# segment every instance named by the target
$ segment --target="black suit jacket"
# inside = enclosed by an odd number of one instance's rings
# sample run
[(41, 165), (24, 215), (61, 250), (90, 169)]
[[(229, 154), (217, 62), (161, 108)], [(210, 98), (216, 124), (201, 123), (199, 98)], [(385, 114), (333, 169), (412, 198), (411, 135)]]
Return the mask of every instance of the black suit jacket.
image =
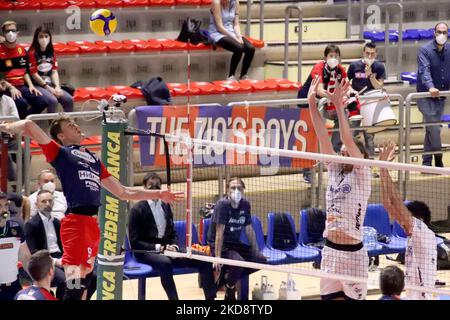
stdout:
[[(31, 253), (32, 254), (40, 250), (48, 249), (47, 244), (47, 239), (43, 222), (39, 214), (36, 214), (26, 223), (25, 228), (25, 235), (26, 241)], [(60, 235), (60, 222), (56, 217), (53, 221), (57, 238), (58, 246), (61, 252), (63, 252), (61, 240)]]
[(155, 245), (158, 244), (164, 245), (171, 244), (177, 245), (177, 237), (173, 219), (173, 214), (170, 205), (162, 202), (162, 208), (165, 214), (166, 220), (166, 228), (165, 233), (162, 239), (158, 239), (158, 233), (157, 226), (150, 207), (147, 201), (140, 201), (133, 206), (130, 213), (128, 228), (131, 248), (134, 250), (155, 250)]

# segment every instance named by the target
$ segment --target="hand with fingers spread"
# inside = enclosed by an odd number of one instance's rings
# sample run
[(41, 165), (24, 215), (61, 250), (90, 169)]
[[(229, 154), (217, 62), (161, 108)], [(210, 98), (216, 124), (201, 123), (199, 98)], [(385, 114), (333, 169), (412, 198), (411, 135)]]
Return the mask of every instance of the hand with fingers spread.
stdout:
[(161, 190), (160, 199), (164, 202), (170, 204), (170, 203), (182, 201), (185, 197), (184, 196), (184, 192), (171, 192), (168, 190), (163, 190), (162, 192)]
[(330, 102), (337, 108), (335, 109), (340, 109), (344, 107), (344, 105), (343, 101), (346, 94), (349, 91), (350, 87), (350, 83), (347, 79), (343, 79), (340, 83), (337, 83), (335, 88), (333, 92), (331, 92), (329, 88), (326, 93), (326, 96), (329, 102)]
[(380, 155), (379, 159), (382, 161), (393, 161), (395, 158), (395, 150), (396, 146), (395, 143), (390, 140), (384, 142), (383, 147), (379, 147), (380, 151)]
[(11, 86), (9, 90), (10, 90), (11, 98), (14, 100), (18, 99), (22, 97), (22, 93), (16, 88), (13, 86)]
[(319, 76), (316, 76), (313, 80), (309, 89), (308, 96), (308, 102), (310, 107), (317, 107), (316, 99), (317, 93), (317, 89), (320, 83), (320, 79)]

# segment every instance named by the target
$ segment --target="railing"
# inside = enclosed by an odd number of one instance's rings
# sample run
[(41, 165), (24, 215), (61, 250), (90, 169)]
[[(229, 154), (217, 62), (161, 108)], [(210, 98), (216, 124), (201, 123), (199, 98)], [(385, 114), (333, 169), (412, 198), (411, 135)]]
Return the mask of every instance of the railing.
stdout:
[[(16, 192), (21, 192), (22, 180), (22, 152), (21, 143), (22, 137), (21, 135), (17, 135), (16, 134), (15, 139), (17, 142), (17, 150), (9, 150), (8, 148), (8, 154), (16, 154), (16, 161), (17, 173), (16, 180), (12, 182), (8, 179), (9, 177), (8, 172), (6, 172), (7, 176), (6, 178), (8, 182), (7, 184), (8, 188), (7, 189), (11, 186), (11, 185), (16, 187)], [(8, 122), (17, 121), (20, 119), (14, 116), (2, 116), (4, 117), (0, 117), (0, 122)], [(6, 192), (10, 190), (2, 190), (2, 191)]]
[[(259, 39), (263, 41), (264, 35), (264, 10), (265, 2), (264, 0), (260, 0), (259, 21)], [(246, 36), (250, 36), (251, 22), (251, 8), (253, 1), (254, 0), (247, 0), (247, 4), (246, 5), (247, 9), (246, 16), (246, 21), (245, 34)]]
[[(418, 93), (411, 93), (406, 97), (405, 104), (406, 111), (405, 118), (405, 130), (406, 134), (405, 143), (405, 156), (404, 163), (410, 163), (411, 159), (410, 155), (411, 153), (410, 138), (410, 134), (408, 134), (412, 128), (411, 123), (411, 105), (412, 101), (416, 99), (427, 98), (431, 98), (431, 94), (428, 92), (422, 92)], [(438, 126), (444, 124), (449, 124), (449, 122), (439, 121), (441, 122), (431, 122), (417, 123), (413, 124), (416, 126), (418, 125), (426, 127), (429, 126)], [(409, 172), (406, 172), (405, 180), (403, 181), (404, 185), (404, 198), (406, 198), (407, 189), (407, 185), (409, 180)], [(440, 97), (446, 97), (450, 96), (450, 91), (440, 91)], [(422, 152), (422, 154), (426, 154), (441, 153), (438, 151), (436, 152)]]
[[(396, 2), (381, 3), (376, 3), (377, 6), (381, 6), (385, 8), (385, 57), (385, 61), (389, 61), (388, 57), (389, 41), (389, 29), (390, 19), (389, 8), (395, 6), (399, 8), (399, 22), (398, 20), (399, 28), (399, 33), (398, 48), (397, 55), (398, 53), (397, 68), (397, 76), (401, 76), (400, 75), (402, 71), (403, 41), (403, 17), (404, 9), (403, 4)], [(363, 39), (364, 27), (365, 5), (365, 0), (360, 0), (360, 39)]]
[(288, 77), (289, 43), (289, 24), (290, 12), (295, 9), (298, 13), (298, 34), (297, 55), (297, 64), (298, 68), (297, 81), (301, 83), (301, 78), (302, 70), (301, 66), (302, 60), (302, 43), (303, 27), (302, 29), (303, 21), (303, 11), (301, 5), (288, 5), (285, 10), (285, 28), (284, 51), (284, 59), (283, 78), (287, 79)]

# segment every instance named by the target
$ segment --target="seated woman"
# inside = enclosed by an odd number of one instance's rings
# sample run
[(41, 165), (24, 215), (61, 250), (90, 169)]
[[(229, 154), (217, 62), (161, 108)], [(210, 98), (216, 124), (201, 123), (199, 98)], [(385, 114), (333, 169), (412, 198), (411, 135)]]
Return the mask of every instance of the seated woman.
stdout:
[(33, 40), (28, 53), (30, 65), (30, 73), (35, 84), (42, 89), (39, 91), (52, 103), (49, 103), (47, 109), (48, 113), (52, 113), (56, 112), (56, 107), (59, 101), (65, 112), (73, 112), (73, 97), (66, 91), (61, 88), (58, 71), (58, 65), (54, 51), (52, 41), (52, 37), (50, 31), (46, 28), (41, 26), (36, 29)]
[(233, 53), (231, 60), (229, 74), (227, 80), (233, 81), (237, 81), (235, 74), (238, 64), (243, 54), (244, 54), (243, 64), (240, 75), (240, 80), (244, 80), (248, 78), (247, 73), (253, 59), (255, 48), (249, 41), (241, 36), (239, 22), (239, 4), (238, 0), (213, 0), (211, 11), (209, 30), (211, 41), (218, 46), (223, 48)]

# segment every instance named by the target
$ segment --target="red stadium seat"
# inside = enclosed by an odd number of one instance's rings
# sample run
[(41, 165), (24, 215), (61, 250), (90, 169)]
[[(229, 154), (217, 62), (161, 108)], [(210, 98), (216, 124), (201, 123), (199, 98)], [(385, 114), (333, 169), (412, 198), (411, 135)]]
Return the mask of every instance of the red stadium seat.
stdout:
[(41, 9), (41, 3), (37, 1), (21, 1), (23, 2), (18, 2), (14, 4), (14, 9), (17, 10), (36, 10)]
[(1, 2), (0, 3), (0, 10), (10, 10), (14, 9), (14, 5), (13, 4), (8, 2), (9, 3), (7, 3), (3, 1)]
[(106, 46), (107, 47), (107, 51), (108, 53), (127, 52), (134, 52), (136, 47), (133, 44), (129, 43), (123, 43), (118, 41), (110, 40), (102, 40), (100, 41), (95, 41), (95, 44), (100, 45)]
[(176, 0), (176, 4), (179, 5), (201, 5), (201, 0)]
[(264, 46), (264, 41), (262, 40), (252, 39), (254, 38), (248, 37), (244, 37), (256, 48), (263, 48)]
[(134, 39), (130, 39), (132, 40), (123, 40), (122, 43), (127, 44), (131, 44), (135, 46), (135, 50), (136, 52), (141, 51), (160, 51), (162, 48), (161, 44), (157, 42), (150, 40), (149, 41)]
[(269, 79), (265, 80), (266, 83), (275, 84), (278, 86), (278, 90), (280, 91), (299, 90), (301, 86), (301, 84), (299, 83), (290, 81), (286, 79), (279, 78), (275, 78), (273, 79)]
[(79, 47), (78, 46), (74, 46), (68, 45), (64, 43), (54, 42), (53, 45), (55, 51), (57, 55), (74, 54), (78, 54), (81, 52)]
[(278, 90), (278, 88), (277, 84), (271, 83), (266, 83), (265, 81), (257, 80), (240, 80), (242, 81), (238, 81), (243, 84), (250, 85), (253, 89), (253, 91), (274, 91)]
[(212, 0), (202, 0), (202, 3), (200, 4), (205, 5), (211, 5), (212, 4)]
[(147, 0), (122, 0), (123, 2), (123, 7), (134, 7), (143, 6), (147, 6), (149, 5), (149, 1)]
[(83, 9), (84, 8), (96, 8), (96, 4), (97, 4), (95, 0), (69, 0), (69, 4), (71, 5), (75, 5)]
[(208, 50), (212, 48), (212, 47), (203, 43), (200, 43), (196, 45), (188, 43), (188, 46), (189, 50)]
[(77, 89), (74, 94), (73, 98), (75, 102), (85, 101), (86, 100), (91, 98), (91, 94), (88, 92), (82, 91), (84, 90)]
[(156, 39), (152, 41), (156, 41), (161, 44), (163, 52), (164, 51), (170, 51), (187, 50), (188, 44), (184, 42), (176, 41), (178, 40), (166, 39)]
[(85, 88), (81, 88), (77, 89), (77, 93), (78, 91), (83, 92), (89, 94), (91, 99), (109, 99), (115, 92), (110, 91), (103, 88), (95, 87), (83, 87)]
[(250, 92), (253, 90), (252, 86), (234, 81), (230, 81), (224, 80), (226, 81), (214, 81), (213, 84), (225, 88), (228, 93), (245, 93)]
[(100, 135), (98, 136), (90, 136), (89, 138), (91, 142), (97, 144), (101, 144), (102, 140), (102, 136)]
[(97, 0), (96, 3), (96, 7), (99, 8), (120, 7), (124, 6), (122, 0)]
[(62, 9), (68, 7), (69, 5), (68, 1), (56, 0), (40, 0), (42, 9)]
[(226, 89), (223, 87), (207, 82), (192, 82), (191, 85), (192, 88), (196, 88), (200, 89), (200, 94), (206, 95), (221, 94), (225, 93)]
[(149, 0), (149, 4), (152, 6), (174, 6), (175, 4), (175, 0)]
[(86, 41), (71, 41), (67, 42), (67, 44), (72, 46), (76, 46), (80, 48), (80, 52), (83, 53), (88, 53), (92, 54), (105, 53), (107, 52), (107, 47), (104, 45), (97, 44)]
[(180, 96), (197, 95), (201, 93), (200, 89), (196, 87), (192, 87), (188, 88), (187, 84), (175, 83), (168, 83), (167, 85), (169, 89), (172, 96)]
[(114, 86), (110, 86), (105, 89), (107, 90), (116, 93), (124, 95), (129, 99), (138, 98), (142, 98), (143, 96), (141, 90), (134, 88), (126, 86), (123, 86), (118, 85)]

